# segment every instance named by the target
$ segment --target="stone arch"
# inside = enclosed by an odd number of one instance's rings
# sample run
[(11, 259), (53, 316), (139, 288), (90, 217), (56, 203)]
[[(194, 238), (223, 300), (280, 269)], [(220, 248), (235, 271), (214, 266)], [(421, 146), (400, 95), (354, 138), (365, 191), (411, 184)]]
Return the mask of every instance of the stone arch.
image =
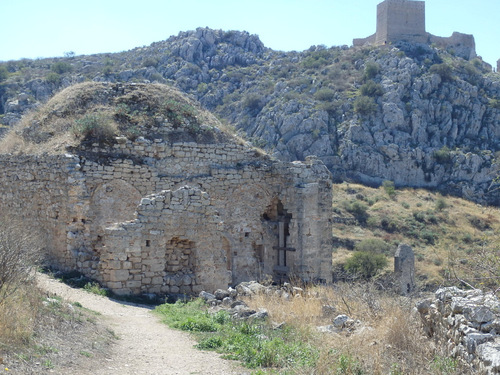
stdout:
[(137, 213), (137, 209), (142, 197), (139, 191), (130, 184), (122, 180), (113, 180), (99, 185), (93, 192), (90, 203), (90, 219), (95, 230), (100, 233), (106, 227), (112, 224), (132, 220), (136, 218)]

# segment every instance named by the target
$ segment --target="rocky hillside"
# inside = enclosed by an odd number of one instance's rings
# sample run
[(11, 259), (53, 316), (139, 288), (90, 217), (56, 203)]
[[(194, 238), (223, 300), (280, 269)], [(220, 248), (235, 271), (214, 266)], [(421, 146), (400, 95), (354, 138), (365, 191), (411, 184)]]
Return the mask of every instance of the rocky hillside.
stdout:
[(491, 73), (491, 68), (479, 59), (467, 61), (453, 55), (453, 51), (440, 50), (431, 46), (401, 43), (397, 45), (355, 48), (314, 46), (304, 52), (283, 52), (270, 50), (255, 36), (244, 32), (197, 29), (148, 46), (121, 53), (84, 56), (71, 56), (55, 59), (10, 61), (0, 64), (0, 114), (3, 125), (15, 124), (24, 112), (48, 99), (61, 88), (85, 80), (120, 82), (156, 82), (172, 84), (201, 102), (203, 106), (233, 125), (256, 145), (284, 160), (304, 159), (306, 155), (316, 154), (327, 164), (337, 180), (348, 179), (376, 186), (385, 180), (394, 181), (397, 186), (434, 188), (483, 203), (500, 204), (500, 192), (490, 186), (497, 173), (496, 153), (500, 148), (500, 75)]

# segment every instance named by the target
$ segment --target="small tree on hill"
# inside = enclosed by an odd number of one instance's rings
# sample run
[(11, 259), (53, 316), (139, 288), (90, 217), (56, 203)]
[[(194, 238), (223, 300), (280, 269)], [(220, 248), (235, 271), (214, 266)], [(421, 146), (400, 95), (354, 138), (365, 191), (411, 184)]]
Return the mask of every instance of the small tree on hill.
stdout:
[(385, 256), (381, 254), (377, 254), (361, 251), (357, 251), (346, 261), (345, 268), (348, 272), (355, 275), (366, 279), (370, 278), (374, 276), (387, 265), (387, 260)]

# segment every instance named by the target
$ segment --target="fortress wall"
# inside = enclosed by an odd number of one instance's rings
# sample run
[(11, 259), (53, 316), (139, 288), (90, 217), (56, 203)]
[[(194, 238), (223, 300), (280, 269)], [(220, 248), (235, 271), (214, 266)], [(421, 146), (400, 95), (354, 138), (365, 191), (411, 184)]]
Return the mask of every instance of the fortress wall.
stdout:
[[(208, 289), (260, 278), (267, 274), (278, 277), (295, 275), (309, 281), (331, 279), (331, 235), (331, 176), (324, 165), (313, 157), (304, 162), (285, 163), (269, 159), (244, 146), (229, 144), (168, 143), (159, 140), (154, 142), (141, 139), (132, 142), (122, 139), (118, 144), (104, 149), (92, 146), (78, 151), (78, 156), (36, 157), (18, 157), (2, 156), (9, 168), (4, 168), (1, 180), (0, 208), (14, 208), (19, 216), (39, 223), (38, 227), (50, 232), (54, 243), (55, 265), (65, 269), (76, 269), (120, 293), (157, 293), (196, 292), (201, 288)], [(150, 198), (150, 194), (168, 195), (172, 197), (168, 205), (157, 198)], [(176, 204), (174, 198), (183, 193)]]
[(451, 37), (440, 37), (429, 34), (429, 42), (433, 43), (442, 48), (453, 50), (454, 54), (467, 60), (473, 59), (476, 56), (474, 35), (469, 34), (465, 34), (457, 32), (454, 32)]

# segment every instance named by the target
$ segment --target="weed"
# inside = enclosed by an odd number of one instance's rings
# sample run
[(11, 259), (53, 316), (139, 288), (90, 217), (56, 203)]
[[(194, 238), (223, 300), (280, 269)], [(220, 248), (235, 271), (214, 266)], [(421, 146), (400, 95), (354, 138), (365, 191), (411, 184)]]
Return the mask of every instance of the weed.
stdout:
[(454, 358), (437, 356), (433, 360), (431, 368), (432, 367), (436, 374), (442, 375), (446, 375), (453, 374), (457, 370), (458, 366), (457, 360), (453, 359)]
[(113, 143), (117, 130), (116, 124), (111, 119), (108, 115), (101, 113), (91, 113), (85, 115), (76, 121), (72, 129), (73, 134), (77, 137), (89, 141), (93, 141), (101, 143)]
[(89, 282), (83, 286), (83, 289), (91, 293), (102, 296), (110, 296), (110, 291), (107, 289), (101, 287), (99, 283), (95, 282)]
[(53, 369), (55, 367), (51, 360), (50, 359), (46, 359), (43, 364), (45, 368), (49, 369)]
[(80, 351), (80, 355), (84, 356), (88, 358), (92, 357), (93, 356), (92, 353), (90, 353), (86, 351), (82, 351), (84, 350)]

